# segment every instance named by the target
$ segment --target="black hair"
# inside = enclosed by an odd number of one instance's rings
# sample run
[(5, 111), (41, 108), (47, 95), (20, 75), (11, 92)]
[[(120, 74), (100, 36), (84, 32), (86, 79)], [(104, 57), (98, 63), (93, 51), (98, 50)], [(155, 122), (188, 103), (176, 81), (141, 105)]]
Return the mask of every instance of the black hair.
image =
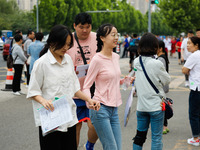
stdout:
[(42, 34), (44, 33), (39, 32), (35, 34), (35, 36), (36, 40), (42, 41), (40, 40), (42, 40), (44, 35)]
[(188, 33), (193, 34), (195, 33), (191, 30), (189, 30)]
[(133, 37), (136, 38), (137, 36), (137, 34), (133, 34)]
[(104, 24), (100, 26), (97, 30), (96, 38), (97, 42), (97, 51), (95, 52), (100, 52), (102, 49), (103, 43), (101, 39), (101, 37), (106, 37), (111, 31), (114, 26), (112, 24), (106, 23), (108, 24)]
[(33, 30), (28, 30), (27, 34), (27, 38), (31, 33), (32, 35)]
[(159, 48), (158, 39), (151, 33), (145, 33), (142, 37), (139, 42), (138, 53), (141, 55), (145, 56), (149, 56), (157, 54), (158, 46)]
[(16, 30), (15, 32), (15, 36), (17, 34), (19, 34), (23, 32), (20, 30)]
[(18, 42), (22, 39), (22, 36), (20, 34), (16, 34), (14, 37), (15, 41)]
[(165, 43), (161, 40), (159, 40), (158, 44), (159, 42), (159, 49), (162, 48), (162, 51), (165, 55), (167, 63), (169, 63), (168, 55), (165, 49)]
[(83, 25), (87, 23), (90, 24), (92, 24), (92, 20), (90, 15), (86, 13), (80, 13), (78, 14), (77, 14), (74, 21), (75, 25), (77, 25), (81, 23)]
[(198, 36), (192, 36), (194, 37), (190, 37), (190, 39), (194, 45), (197, 45), (198, 43), (198, 48), (200, 51), (200, 38), (196, 37)]
[(197, 31), (196, 32), (200, 31), (200, 28), (199, 28), (195, 30)]
[(55, 25), (51, 30), (49, 34), (49, 36), (47, 40), (47, 43), (46, 43), (44, 48), (43, 49), (40, 53), (40, 57), (46, 53), (50, 47), (53, 47), (55, 51), (62, 48), (66, 43), (66, 40), (69, 35), (71, 37), (70, 48), (73, 46), (73, 37), (71, 31), (68, 29), (69, 28), (63, 25)]

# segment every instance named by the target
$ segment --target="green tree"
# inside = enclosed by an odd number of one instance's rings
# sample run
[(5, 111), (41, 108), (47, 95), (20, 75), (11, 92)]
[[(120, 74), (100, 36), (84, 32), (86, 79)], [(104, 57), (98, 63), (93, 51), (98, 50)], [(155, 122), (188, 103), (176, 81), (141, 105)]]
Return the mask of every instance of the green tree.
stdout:
[(190, 29), (193, 29), (199, 27), (200, 21), (199, 17), (200, 11), (200, 1), (198, 0), (161, 0), (159, 5), (160, 9), (160, 12), (163, 14), (165, 23), (166, 23), (172, 28), (180, 32), (186, 31)]
[[(63, 24), (67, 15), (66, 10), (68, 10), (69, 6), (66, 4), (64, 0), (40, 0), (39, 6), (39, 27), (44, 30), (50, 30), (52, 27), (53, 26), (57, 24)], [(36, 22), (36, 6), (34, 6), (33, 13), (35, 24)]]

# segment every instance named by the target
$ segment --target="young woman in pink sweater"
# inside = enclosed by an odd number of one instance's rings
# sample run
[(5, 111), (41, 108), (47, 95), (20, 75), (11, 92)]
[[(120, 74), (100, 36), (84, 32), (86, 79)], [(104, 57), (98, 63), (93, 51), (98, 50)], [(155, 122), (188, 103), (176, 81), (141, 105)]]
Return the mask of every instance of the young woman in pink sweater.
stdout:
[(93, 99), (98, 101), (101, 103), (101, 107), (99, 111), (90, 111), (90, 117), (93, 124), (95, 128), (104, 150), (122, 150), (121, 139), (121, 132), (119, 119), (118, 114), (118, 108), (122, 103), (120, 91), (120, 86), (123, 82), (120, 78), (121, 74), (119, 62), (120, 56), (113, 52), (113, 48), (115, 48), (117, 44), (118, 38), (118, 33), (116, 28), (111, 24), (102, 24), (97, 31), (97, 45), (98, 47), (97, 52), (91, 61), (90, 65), (84, 84), (83, 92), (84, 92), (90, 96), (90, 88), (95, 81), (95, 91)]

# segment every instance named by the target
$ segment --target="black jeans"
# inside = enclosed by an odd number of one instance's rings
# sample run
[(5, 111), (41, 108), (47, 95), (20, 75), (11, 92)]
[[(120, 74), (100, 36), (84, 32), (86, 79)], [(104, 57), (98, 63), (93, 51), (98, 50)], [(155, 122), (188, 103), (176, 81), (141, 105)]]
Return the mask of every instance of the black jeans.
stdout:
[(75, 125), (72, 127), (68, 128), (68, 130), (67, 132), (63, 132), (57, 131), (50, 133), (45, 136), (42, 135), (42, 131), (40, 126), (39, 128), (39, 132), (40, 146), (41, 150), (77, 150), (76, 137), (76, 125)]
[(29, 85), (30, 76), (29, 67), (31, 65), (27, 65), (26, 63), (27, 72), (26, 73), (27, 81), (27, 85)]
[(13, 65), (15, 72), (14, 73), (13, 84), (12, 82), (13, 92), (21, 91), (20, 84), (22, 73), (23, 68), (23, 64), (15, 64)]
[(193, 137), (197, 137), (200, 136), (200, 91), (195, 91), (191, 90), (190, 92), (189, 99), (189, 116), (190, 124), (192, 131)]

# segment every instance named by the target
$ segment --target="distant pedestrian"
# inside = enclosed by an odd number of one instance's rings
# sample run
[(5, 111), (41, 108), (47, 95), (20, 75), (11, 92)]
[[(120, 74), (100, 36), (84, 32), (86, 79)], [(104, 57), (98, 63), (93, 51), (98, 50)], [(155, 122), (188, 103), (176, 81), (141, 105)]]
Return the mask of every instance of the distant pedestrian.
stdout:
[[(147, 132), (151, 123), (151, 133), (152, 135), (151, 150), (162, 150), (163, 145), (162, 142), (163, 123), (164, 119), (164, 111), (162, 111), (162, 107), (160, 106), (162, 101), (160, 96), (166, 97), (163, 89), (163, 85), (167, 85), (170, 81), (170, 77), (161, 61), (155, 59), (154, 56), (156, 54), (159, 47), (157, 38), (153, 34), (149, 33), (145, 33), (140, 40), (138, 50), (140, 56), (134, 60), (134, 68), (137, 69), (135, 76), (136, 76), (135, 83), (137, 90), (138, 99), (137, 108), (137, 132), (135, 138), (134, 136), (133, 150), (142, 150), (143, 145), (147, 137)], [(139, 59), (142, 59), (143, 64), (146, 71), (150, 79), (158, 89), (160, 95), (158, 95), (147, 80), (140, 63)]]
[[(159, 40), (159, 48), (157, 52), (158, 59), (157, 57), (157, 59), (161, 61), (163, 64), (167, 72), (169, 71), (169, 61), (167, 52), (165, 50), (165, 45), (163, 41)], [(169, 131), (168, 126), (168, 122), (166, 118), (166, 116), (164, 116), (164, 123), (163, 130), (163, 134), (167, 134)], [(165, 84), (167, 85), (163, 86), (163, 89), (165, 93), (168, 93), (169, 91), (169, 84)]]
[(175, 53), (176, 51), (176, 44), (177, 42), (175, 37), (172, 37), (171, 44), (171, 48), (170, 55), (172, 58)]
[(44, 47), (44, 43), (41, 42), (43, 38), (43, 33), (39, 32), (35, 34), (35, 38), (36, 38), (35, 42), (33, 42), (29, 45), (27, 53), (29, 56), (30, 57), (31, 57), (29, 69), (29, 70), (30, 75), (33, 68), (34, 63), (39, 57), (39, 55), (41, 51)]
[(127, 57), (128, 57), (128, 53), (129, 43), (128, 38), (128, 34), (126, 35), (124, 35), (125, 40), (124, 41), (123, 45), (124, 49), (123, 53), (122, 58)]
[[(187, 49), (187, 46), (188, 38), (192, 37), (194, 35), (192, 30), (189, 30), (187, 36), (188, 37), (184, 39), (181, 46), (181, 61), (185, 63), (188, 57), (190, 56), (191, 52), (190, 53)], [(185, 87), (189, 87), (189, 79), (187, 74), (185, 74)]]
[[(48, 38), (47, 43), (44, 48), (40, 53), (41, 57), (35, 62), (31, 75), (30, 83), (29, 85), (27, 97), (33, 99), (33, 108), (36, 126), (39, 127), (39, 132), (40, 146), (41, 150), (77, 150), (76, 137), (76, 125), (78, 121), (76, 114), (76, 106), (72, 98), (74, 95), (89, 103), (89, 108), (93, 109), (98, 110), (100, 105), (97, 101), (93, 100), (80, 91), (80, 85), (74, 69), (73, 63), (70, 57), (66, 52), (69, 48), (73, 46), (73, 39), (71, 31), (65, 26), (61, 25), (55, 25), (51, 30)], [(37, 109), (43, 106), (48, 110), (54, 111), (54, 107), (52, 101), (57, 97), (61, 97), (65, 95), (68, 96), (67, 101), (71, 109), (70, 110), (73, 116), (73, 120), (67, 123), (60, 126), (52, 132), (44, 136), (43, 136), (41, 128), (41, 122), (40, 118), (39, 113)]]
[(13, 89), (13, 94), (16, 95), (20, 96), (22, 94), (20, 86), (20, 84), (22, 73), (23, 67), (27, 59), (21, 47), (21, 45), (23, 41), (22, 36), (20, 34), (16, 34), (14, 38), (16, 43), (13, 46), (11, 52), (12, 50), (12, 56), (14, 61), (14, 65), (13, 65), (15, 73), (14, 71), (13, 85), (12, 83)]
[(90, 88), (94, 81), (96, 86), (94, 95), (93, 99), (99, 101), (101, 104), (101, 109), (97, 112), (90, 109), (90, 117), (93, 124), (95, 128), (104, 150), (121, 150), (122, 148), (120, 123), (118, 113), (118, 108), (122, 103), (120, 91), (120, 82), (122, 85), (123, 81), (120, 79), (121, 73), (119, 63), (119, 59), (120, 59), (119, 55), (113, 52), (113, 48), (117, 46), (118, 37), (118, 33), (116, 28), (111, 24), (103, 24), (98, 28), (97, 33), (97, 47), (98, 45), (97, 52), (93, 58), (90, 64), (84, 84), (84, 92), (90, 97)]
[(200, 54), (200, 38), (196, 37), (193, 36), (188, 38), (187, 46), (187, 50), (192, 53), (187, 59), (186, 62), (183, 67), (182, 70), (183, 73), (189, 75), (190, 94), (189, 97), (189, 116), (190, 124), (192, 131), (192, 135), (193, 137), (187, 140), (187, 143), (195, 146), (199, 146), (200, 127), (200, 60), (199, 62)]
[(178, 63), (180, 66), (183, 62), (181, 60), (181, 47), (183, 39), (182, 35), (180, 38), (180, 39), (176, 44), (176, 46), (178, 54)]
[(196, 35), (199, 39), (200, 37), (200, 28), (198, 29), (196, 29)]
[[(30, 44), (31, 44), (33, 39), (34, 39), (35, 35), (34, 31), (30, 30), (29, 30), (27, 34), (27, 39), (24, 44), (24, 53), (27, 58), (27, 60), (29, 56), (27, 52), (28, 52), (28, 48)], [(26, 73), (27, 83), (27, 87), (29, 84), (30, 77), (29, 68), (30, 64), (27, 63), (26, 66)]]
[(167, 37), (162, 41), (165, 43), (165, 48), (168, 54), (171, 50), (171, 38), (170, 40), (169, 36), (165, 36)]

